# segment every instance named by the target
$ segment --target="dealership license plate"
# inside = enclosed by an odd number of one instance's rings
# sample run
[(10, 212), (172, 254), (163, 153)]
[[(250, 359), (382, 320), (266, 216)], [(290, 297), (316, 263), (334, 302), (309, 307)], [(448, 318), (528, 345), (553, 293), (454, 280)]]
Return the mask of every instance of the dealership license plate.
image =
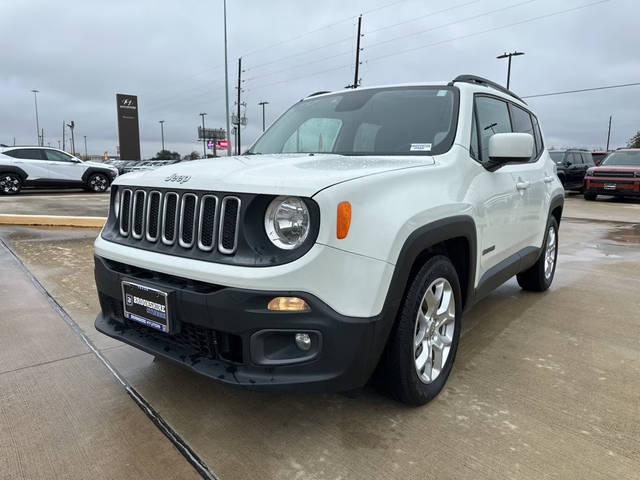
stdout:
[(166, 333), (169, 333), (169, 325), (168, 293), (157, 289), (142, 285), (125, 281), (122, 281), (122, 289), (124, 312), (125, 318), (135, 321), (147, 326)]
[(610, 184), (604, 184), (604, 189), (607, 190), (616, 190), (617, 186), (616, 184), (612, 184), (608, 183)]

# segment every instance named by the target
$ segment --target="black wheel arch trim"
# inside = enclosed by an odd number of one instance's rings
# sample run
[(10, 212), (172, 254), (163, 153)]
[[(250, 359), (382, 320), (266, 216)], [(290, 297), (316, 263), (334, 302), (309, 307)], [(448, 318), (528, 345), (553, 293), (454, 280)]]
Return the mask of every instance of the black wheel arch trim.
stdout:
[(11, 165), (0, 165), (0, 173), (13, 173), (18, 175), (21, 179), (23, 183), (27, 180), (28, 176), (28, 175), (24, 170), (19, 167)]

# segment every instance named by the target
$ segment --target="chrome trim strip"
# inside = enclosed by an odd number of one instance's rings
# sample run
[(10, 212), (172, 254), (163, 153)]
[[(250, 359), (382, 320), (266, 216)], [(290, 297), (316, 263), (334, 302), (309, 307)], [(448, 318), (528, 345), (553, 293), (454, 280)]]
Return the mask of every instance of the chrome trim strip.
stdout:
[[(198, 238), (197, 245), (199, 249), (206, 252), (210, 252), (214, 249), (216, 242), (216, 223), (218, 219), (217, 209), (218, 205), (218, 196), (208, 194), (203, 196), (200, 200), (200, 208), (198, 224)], [(214, 211), (213, 224), (212, 239), (211, 246), (206, 246), (202, 244), (202, 229), (205, 201), (210, 198), (213, 199), (213, 213)]]
[[(181, 247), (186, 248), (190, 248), (195, 244), (196, 230), (197, 218), (198, 198), (195, 194), (191, 193), (186, 193), (182, 195), (180, 204), (179, 227), (179, 231), (178, 242)], [(194, 197), (194, 212), (192, 224), (192, 240), (188, 243), (183, 241), (184, 214), (185, 202), (188, 197)]]
[[(162, 196), (161, 192), (155, 190), (150, 192), (149, 191), (146, 209), (145, 230), (146, 234), (145, 236), (147, 241), (153, 242), (157, 241), (160, 234), (162, 223), (162, 215), (163, 211)], [(155, 237), (151, 236), (149, 232), (150, 214), (150, 208), (152, 200), (155, 195), (158, 195), (159, 199), (158, 206), (158, 216), (156, 229), (156, 233)]]
[[(131, 223), (132, 199), (133, 201), (132, 194), (132, 189), (123, 189), (121, 195), (120, 209), (119, 216), (119, 232), (121, 236), (127, 237), (131, 229)], [(130, 196), (129, 200), (128, 223), (128, 229), (125, 231), (123, 228), (123, 217), (122, 212), (125, 204), (124, 199), (128, 191), (129, 196)]]
[[(133, 205), (131, 218), (130, 227), (131, 234), (133, 238), (138, 240), (143, 238), (145, 231), (146, 198), (147, 194), (145, 190), (136, 190), (133, 196)], [(137, 234), (135, 230), (136, 220), (136, 211), (139, 195), (142, 195), (142, 210), (141, 229), (141, 233)]]
[[(222, 200), (219, 218), (218, 249), (221, 253), (229, 255), (235, 253), (237, 248), (239, 229), (239, 225), (241, 209), (241, 202), (240, 198), (233, 196), (227, 196)], [(224, 223), (226, 204), (231, 200), (235, 200), (238, 204), (237, 216), (236, 220), (234, 240), (232, 249), (228, 249), (222, 246), (223, 230)]]
[[(177, 225), (179, 208), (178, 210), (179, 197), (177, 193), (173, 192), (168, 192), (164, 195), (164, 199), (162, 205), (162, 213), (163, 211), (162, 220), (162, 236), (161, 234), (162, 243), (166, 245), (173, 245), (178, 234), (178, 230)], [(166, 216), (167, 212), (166, 207), (168, 199), (174, 196), (176, 197), (176, 203), (174, 225), (174, 233), (173, 240), (167, 240), (165, 235), (166, 231)]]

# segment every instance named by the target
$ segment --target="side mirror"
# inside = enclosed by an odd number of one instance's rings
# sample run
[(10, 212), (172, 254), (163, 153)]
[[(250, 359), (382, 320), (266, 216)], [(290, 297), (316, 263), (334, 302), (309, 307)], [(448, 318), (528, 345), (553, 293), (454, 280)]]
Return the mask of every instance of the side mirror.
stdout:
[(533, 136), (527, 133), (498, 133), (490, 137), (488, 146), (489, 160), (487, 167), (490, 171), (496, 170), (502, 166), (509, 163), (520, 163), (528, 161), (533, 156), (534, 146), (534, 141)]

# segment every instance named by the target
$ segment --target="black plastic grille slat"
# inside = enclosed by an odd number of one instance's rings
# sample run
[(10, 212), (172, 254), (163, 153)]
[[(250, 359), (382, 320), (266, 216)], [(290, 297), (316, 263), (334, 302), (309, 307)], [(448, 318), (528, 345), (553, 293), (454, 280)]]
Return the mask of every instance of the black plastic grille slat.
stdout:
[(161, 200), (161, 196), (159, 192), (152, 192), (149, 199), (148, 206), (148, 225), (147, 232), (149, 240), (154, 241), (157, 239), (159, 231), (160, 205)]
[(230, 251), (235, 249), (236, 232), (239, 209), (239, 200), (232, 198), (228, 198), (225, 203), (223, 223), (222, 225), (221, 244), (224, 249)]
[(202, 245), (207, 248), (212, 248), (214, 241), (215, 221), (216, 197), (208, 196), (203, 199), (201, 206), (202, 214), (202, 221), (200, 233), (200, 241)]
[(122, 195), (121, 203), (122, 202), (121, 208), (120, 219), (120, 227), (123, 234), (128, 235), (129, 231), (130, 210), (132, 193), (128, 190), (125, 190)]
[(175, 238), (176, 222), (175, 224), (177, 208), (177, 203), (178, 199), (176, 195), (170, 195), (166, 197), (166, 202), (164, 216), (165, 220), (164, 229), (164, 236), (167, 241), (173, 242)]
[(134, 200), (135, 207), (133, 223), (133, 232), (137, 237), (141, 237), (143, 233), (144, 229), (144, 212), (145, 192), (140, 190), (135, 192), (135, 202)]
[(634, 172), (630, 171), (597, 171), (592, 174), (595, 176), (619, 177), (632, 177), (634, 176)]
[(193, 195), (189, 194), (183, 196), (182, 202), (183, 202), (181, 223), (182, 221), (181, 236), (182, 242), (186, 245), (192, 246), (194, 235), (194, 226), (196, 215), (196, 204), (197, 198)]

